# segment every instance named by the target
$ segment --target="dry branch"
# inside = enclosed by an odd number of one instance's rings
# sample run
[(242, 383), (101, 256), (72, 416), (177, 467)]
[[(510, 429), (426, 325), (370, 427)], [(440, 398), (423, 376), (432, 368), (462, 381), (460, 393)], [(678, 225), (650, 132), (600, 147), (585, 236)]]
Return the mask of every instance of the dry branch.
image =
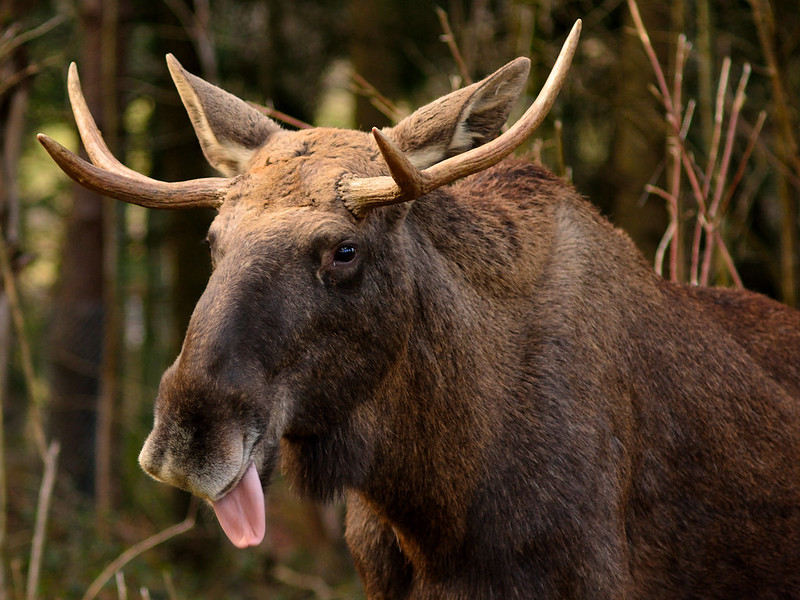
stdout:
[(380, 92), (361, 75), (354, 71), (351, 74), (352, 85), (351, 90), (357, 94), (366, 97), (375, 108), (394, 123), (398, 122), (406, 116), (405, 112)]
[(468, 85), (473, 83), (462, 55), (459, 49), (453, 32), (449, 22), (449, 18), (447, 12), (440, 7), (436, 7), (435, 10), (443, 31), (443, 33), (440, 39), (447, 44), (457, 66), (463, 85)]
[(56, 476), (60, 447), (59, 442), (55, 441), (50, 443), (44, 459), (44, 473), (40, 487), (36, 513), (29, 568), (28, 573), (26, 591), (26, 600), (36, 600), (42, 559), (44, 552), (44, 543), (50, 504)]
[(2, 275), (4, 290), (8, 300), (14, 326), (16, 330), (18, 345), (21, 357), (22, 367), (29, 404), (29, 414), (28, 423), (36, 446), (43, 461), (47, 458), (47, 448), (42, 410), (43, 402), (39, 395), (33, 367), (32, 353), (25, 332), (24, 320), (17, 291), (15, 278), (4, 233), (0, 227), (0, 269)]
[(297, 589), (307, 590), (312, 592), (315, 596), (321, 600), (333, 600), (336, 596), (328, 584), (321, 578), (317, 576), (299, 573), (284, 565), (277, 565), (273, 570), (272, 575), (279, 581)]
[(724, 146), (717, 166), (723, 129), (725, 101), (730, 69), (730, 58), (724, 59), (717, 91), (714, 127), (705, 172), (696, 163), (686, 145), (686, 139), (695, 103), (689, 102), (684, 112), (681, 100), (684, 68), (689, 46), (683, 36), (679, 36), (673, 90), (669, 89), (668, 84), (634, 0), (627, 1), (639, 37), (651, 64), (657, 82), (656, 95), (664, 105), (666, 118), (671, 130), (668, 136), (673, 164), (669, 192), (649, 185), (647, 191), (665, 199), (669, 209), (670, 223), (657, 249), (655, 269), (660, 275), (666, 250), (670, 248), (671, 280), (678, 280), (683, 265), (679, 258), (681, 247), (681, 180), (685, 177), (690, 185), (691, 195), (696, 205), (696, 219), (691, 249), (689, 280), (694, 285), (709, 285), (715, 247), (717, 248), (725, 268), (736, 286), (741, 287), (742, 283), (731, 256), (718, 229), (731, 195), (743, 173), (743, 169), (752, 149), (748, 150), (742, 158), (733, 185), (727, 185), (734, 143), (751, 67), (745, 64), (735, 95), (725, 135)]
[(93, 600), (112, 576), (132, 560), (144, 552), (157, 546), (176, 536), (180, 535), (194, 528), (197, 508), (197, 503), (193, 498), (187, 516), (183, 521), (149, 537), (136, 544), (122, 553), (103, 570), (92, 583), (81, 600)]
[(313, 125), (307, 123), (301, 120), (269, 107), (249, 102), (247, 103), (260, 112), (271, 118), (289, 125), (298, 129), (308, 129), (313, 128)]

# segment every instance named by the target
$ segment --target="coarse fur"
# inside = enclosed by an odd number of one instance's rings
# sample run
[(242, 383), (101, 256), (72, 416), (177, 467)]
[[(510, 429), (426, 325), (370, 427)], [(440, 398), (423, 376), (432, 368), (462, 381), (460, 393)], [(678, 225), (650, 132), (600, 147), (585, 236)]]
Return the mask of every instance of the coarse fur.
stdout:
[[(346, 176), (372, 177), (389, 174), (372, 137), (360, 132), (323, 129), (283, 132), (237, 99), (170, 65), (208, 158), (234, 178), (209, 234), (214, 270), (189, 324), (181, 354), (163, 376), (155, 408), (155, 426), (142, 452), (141, 463), (151, 475), (213, 501), (225, 495), (254, 461), (265, 486), (278, 463), (298, 494), (324, 502), (343, 495), (347, 502), (346, 537), (369, 599), (665, 599), (800, 598), (800, 313), (754, 293), (673, 285), (655, 275), (625, 234), (615, 229), (569, 185), (542, 168), (513, 158), (406, 204), (374, 209), (358, 219), (341, 202), (338, 184)], [(524, 80), (517, 66), (444, 98), (385, 132), (402, 151), (428, 164), (490, 140), (504, 122)], [(208, 118), (209, 107), (230, 114)], [(245, 131), (211, 131), (241, 124)]]

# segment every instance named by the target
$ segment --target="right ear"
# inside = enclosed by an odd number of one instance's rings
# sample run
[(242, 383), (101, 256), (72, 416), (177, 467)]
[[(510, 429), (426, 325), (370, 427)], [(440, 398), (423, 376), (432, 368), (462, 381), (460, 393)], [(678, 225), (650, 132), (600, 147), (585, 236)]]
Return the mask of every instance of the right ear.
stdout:
[(266, 143), (269, 137), (282, 130), (276, 123), (239, 98), (221, 89), (186, 71), (172, 54), (167, 54), (166, 59), (171, 75), (192, 123), (204, 154), (210, 165), (227, 176), (234, 176), (243, 172), (255, 152)]
[(517, 58), (481, 81), (448, 94), (421, 108), (392, 128), (384, 130), (385, 135), (392, 139), (415, 167), (423, 169), (443, 160), (484, 144), (498, 135), (512, 108), (525, 87), (531, 63), (527, 58)]

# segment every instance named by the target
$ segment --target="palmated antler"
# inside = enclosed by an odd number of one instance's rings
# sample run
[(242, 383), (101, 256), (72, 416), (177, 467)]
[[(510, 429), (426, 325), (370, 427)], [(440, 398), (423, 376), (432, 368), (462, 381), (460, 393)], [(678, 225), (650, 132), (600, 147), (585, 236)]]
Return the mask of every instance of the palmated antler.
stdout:
[(578, 43), (582, 22), (578, 20), (573, 27), (542, 89), (534, 102), (520, 119), (504, 133), (490, 142), (435, 164), (424, 170), (417, 169), (396, 145), (377, 128), (373, 128), (372, 132), (392, 176), (344, 179), (340, 185), (341, 194), (346, 206), (359, 218), (372, 208), (414, 200), (436, 189), (469, 175), (491, 167), (510, 154), (528, 138), (544, 119), (552, 106), (564, 82)]
[(102, 195), (149, 208), (179, 209), (196, 207), (217, 208), (221, 205), (230, 181), (225, 178), (204, 178), (180, 182), (165, 182), (153, 179), (130, 169), (118, 161), (108, 148), (89, 110), (82, 92), (76, 65), (72, 63), (69, 68), (68, 83), (69, 96), (78, 128), (86, 150), (93, 164), (87, 162), (44, 134), (38, 134), (38, 139), (53, 159), (66, 174), (83, 186)]

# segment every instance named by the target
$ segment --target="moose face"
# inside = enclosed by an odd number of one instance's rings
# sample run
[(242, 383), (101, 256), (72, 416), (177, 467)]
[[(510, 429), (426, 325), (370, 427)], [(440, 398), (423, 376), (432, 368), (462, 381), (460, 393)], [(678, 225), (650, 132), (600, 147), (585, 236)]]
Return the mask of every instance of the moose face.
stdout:
[(167, 56), (170, 70), (209, 163), (228, 177), (176, 183), (157, 182), (122, 166), (109, 152), (85, 104), (74, 64), (70, 69), (69, 90), (77, 123), (93, 166), (41, 134), (39, 140), (65, 172), (86, 187), (122, 200), (154, 208), (213, 207), (219, 211), (208, 233), (214, 272), (191, 318), (180, 355), (163, 376), (155, 406), (154, 426), (139, 457), (142, 467), (156, 479), (187, 490), (211, 502), (227, 534), (238, 547), (259, 543), (264, 534), (263, 490), (280, 454), (288, 477), (302, 493), (322, 500), (358, 483), (369, 469), (372, 440), (380, 436), (387, 388), (402, 385), (402, 377), (388, 377), (403, 361), (418, 309), (417, 286), (435, 287), (444, 275), (427, 266), (430, 249), (407, 217), (415, 201), (444, 185), (499, 162), (532, 133), (554, 101), (576, 47), (580, 26), (578, 21), (538, 99), (508, 132), (496, 138), (525, 83), (530, 61), (517, 59), (482, 81), (452, 93), (418, 110), (393, 128), (371, 133), (323, 129), (286, 132), (245, 102), (186, 72), (173, 57)]
[[(342, 174), (342, 158), (325, 159), (313, 148), (331, 134), (316, 129), (267, 146), (253, 158), (254, 166), (234, 181), (207, 235), (214, 269), (207, 287), (194, 310), (179, 357), (163, 376), (155, 408), (155, 425), (139, 457), (143, 468), (152, 476), (216, 503), (254, 466), (260, 481), (267, 482), (284, 439), (285, 454), (309, 452), (338, 434), (371, 399), (371, 392), (404, 346), (412, 286), (403, 268), (403, 230), (395, 225), (397, 217), (380, 212), (358, 220), (341, 204), (336, 185)], [(338, 132), (337, 143), (357, 155), (374, 156), (373, 164), (359, 166), (380, 173), (379, 158), (366, 133)], [(299, 482), (300, 488), (313, 496), (329, 497), (336, 489)], [(308, 148), (309, 155), (298, 154), (293, 148)]]

